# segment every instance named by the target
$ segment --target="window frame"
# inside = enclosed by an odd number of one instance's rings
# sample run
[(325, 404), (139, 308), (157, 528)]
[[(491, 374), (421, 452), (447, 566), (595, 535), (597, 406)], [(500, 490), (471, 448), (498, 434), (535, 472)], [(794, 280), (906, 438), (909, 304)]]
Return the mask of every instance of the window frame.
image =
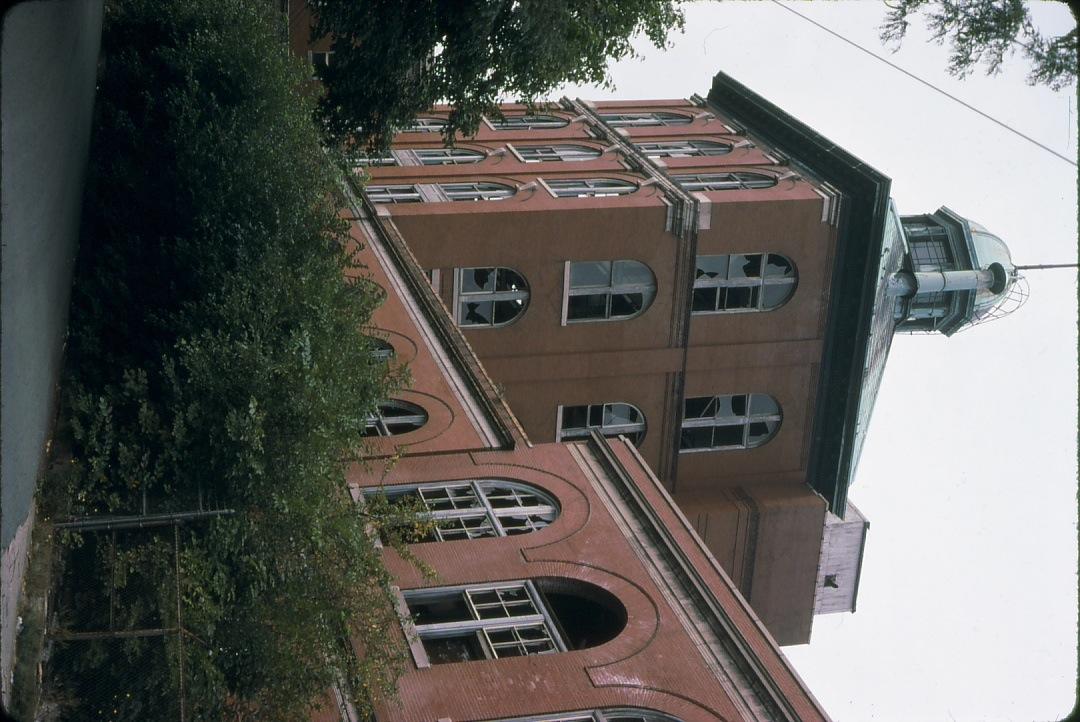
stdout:
[[(729, 154), (733, 149), (733, 145), (727, 142), (705, 139), (688, 139), (686, 140), (672, 140), (641, 142), (635, 143), (636, 149), (652, 159), (704, 157), (717, 157)], [(647, 146), (659, 146), (655, 148), (647, 148)]]
[[(649, 310), (657, 295), (657, 285), (655, 273), (648, 264), (634, 259), (613, 259), (593, 261), (566, 261), (564, 267), (564, 289), (562, 315), (562, 325), (630, 320), (639, 317)], [(572, 282), (573, 265), (586, 263), (609, 263), (608, 286), (583, 286), (573, 287)], [(601, 293), (606, 293), (605, 314), (604, 318), (570, 318), (570, 299), (574, 296), (598, 295)], [(637, 263), (648, 271), (652, 279), (652, 284), (630, 283), (614, 284), (615, 264), (621, 262)], [(640, 292), (644, 298), (641, 308), (633, 314), (612, 316), (611, 312), (613, 296)]]
[(416, 117), (411, 125), (398, 129), (398, 133), (442, 133), (445, 128), (448, 124), (448, 120), (444, 118), (434, 116)]
[[(446, 201), (455, 202), (478, 201), (497, 201), (512, 198), (518, 191), (513, 187), (505, 184), (488, 181), (456, 181), (454, 182), (436, 184), (439, 193)], [(447, 190), (450, 186), (472, 187), (468, 190)], [(488, 186), (491, 188), (485, 189), (481, 186)]]
[(363, 192), (372, 203), (389, 205), (394, 204), (419, 203), (425, 202), (419, 184), (377, 184), (364, 187)]
[[(540, 179), (546, 190), (555, 198), (565, 199), (570, 198), (596, 198), (615, 197), (629, 195), (639, 190), (640, 184), (618, 178), (601, 178), (564, 178), (552, 180)], [(599, 185), (602, 183), (616, 183), (621, 185), (613, 186)], [(575, 184), (584, 190), (575, 190), (571, 184)]]
[[(599, 159), (603, 156), (603, 150), (590, 146), (577, 143), (551, 143), (547, 144), (521, 145), (507, 144), (512, 153), (523, 163), (570, 162), (583, 162)], [(546, 158), (544, 153), (539, 151), (550, 151)], [(588, 151), (587, 155), (579, 152), (583, 150)]]
[(670, 111), (643, 111), (625, 113), (613, 112), (597, 112), (599, 119), (608, 126), (614, 128), (624, 127), (628, 128), (637, 127), (654, 127), (688, 125), (692, 124), (694, 120), (693, 116)]
[[(612, 438), (621, 435), (626, 436), (635, 446), (640, 447), (647, 434), (647, 418), (638, 406), (624, 401), (592, 404), (559, 404), (557, 411), (557, 420), (556, 437), (559, 442), (573, 441), (588, 438), (591, 429), (596, 429), (606, 438)], [(601, 425), (587, 425), (580, 427), (564, 428), (566, 418), (565, 409), (584, 407), (587, 421), (591, 416), (595, 407), (600, 407)], [(641, 419), (639, 423), (618, 424), (606, 425), (605, 420), (607, 416), (608, 407), (626, 406), (632, 409)]]
[(640, 717), (643, 722), (682, 722), (679, 718), (663, 713), (636, 707), (612, 707), (587, 709), (571, 712), (552, 713), (508, 718), (500, 718), (490, 722), (608, 722), (613, 719), (630, 716)]
[[(695, 275), (691, 298), (691, 315), (695, 316), (765, 312), (776, 310), (789, 302), (798, 286), (798, 268), (788, 256), (768, 251), (755, 251), (748, 253), (713, 254), (700, 254), (695, 257)], [(751, 289), (751, 295), (757, 290), (756, 307), (718, 308), (721, 296), (719, 290), (742, 288)], [(762, 257), (758, 277), (731, 277), (731, 258), (737, 256), (752, 256), (757, 255)], [(698, 276), (699, 262), (703, 258), (726, 258), (725, 267), (725, 279)], [(791, 275), (772, 277), (766, 275), (765, 271), (768, 265), (770, 256), (777, 256), (784, 259), (791, 268)], [(699, 310), (694, 308), (697, 290), (717, 289), (712, 310)], [(766, 306), (765, 287), (779, 287), (788, 286), (788, 291), (778, 303)]]
[[(463, 267), (454, 269), (453, 313), (455, 322), (459, 328), (466, 329), (501, 328), (517, 322), (528, 309), (531, 296), (531, 288), (525, 275), (515, 269), (505, 266)], [(490, 324), (464, 323), (461, 305), (471, 298), (480, 299), (480, 302), (492, 302), (523, 301), (517, 313), (509, 320), (496, 323), (493, 304)], [(512, 291), (464, 291), (464, 273), (480, 269), (490, 269), (495, 276), (493, 286), (498, 286), (498, 275), (500, 271), (508, 271), (517, 275), (524, 285), (524, 289)]]
[[(430, 419), (428, 412), (417, 404), (399, 399), (384, 399), (378, 403), (375, 410), (367, 416), (363, 434), (363, 438), (385, 438), (404, 435), (418, 430), (424, 426)], [(412, 412), (406, 415), (398, 417), (392, 417), (395, 423), (408, 423), (415, 425), (407, 431), (396, 433), (390, 431), (383, 408), (390, 407)], [(369, 429), (375, 429), (376, 433), (372, 434), (367, 433)]]
[[(680, 424), (680, 434), (679, 453), (697, 453), (714, 451), (747, 450), (758, 448), (768, 443), (775, 438), (783, 423), (783, 409), (777, 400), (769, 394), (752, 393), (742, 394), (718, 394), (707, 396), (684, 397), (682, 420)], [(716, 429), (742, 426), (742, 443), (737, 445), (728, 444), (693, 447), (683, 447), (683, 433), (685, 429), (704, 428)], [(701, 400), (711, 398), (710, 404), (715, 402), (717, 410), (712, 417), (701, 417), (687, 418), (686, 407), (688, 402)], [(718, 415), (722, 405), (719, 399), (740, 397), (745, 397), (746, 413), (741, 415)], [(750, 428), (752, 423), (775, 422), (775, 425), (767, 436), (760, 440), (754, 441), (750, 440)], [(767, 397), (776, 408), (776, 413), (752, 413), (753, 396)], [(730, 422), (718, 423), (723, 420), (731, 420)]]
[(714, 192), (730, 190), (756, 190), (772, 188), (778, 186), (778, 179), (774, 176), (765, 173), (744, 171), (733, 171), (721, 173), (684, 174), (672, 174), (671, 179), (687, 192)]
[[(564, 128), (570, 125), (570, 120), (559, 115), (544, 113), (525, 113), (521, 114), (506, 115), (501, 119), (494, 119), (484, 116), (484, 120), (492, 131), (534, 130)], [(528, 122), (514, 122), (519, 120), (533, 119)], [(537, 123), (536, 119), (543, 119)]]
[[(421, 166), (431, 167), (472, 164), (481, 162), (487, 158), (487, 154), (482, 151), (469, 148), (424, 148), (420, 149), (411, 149)], [(443, 154), (441, 162), (426, 162), (438, 158), (439, 156), (424, 157), (426, 153)], [(455, 156), (454, 154), (468, 154), (467, 156), (459, 155)]]

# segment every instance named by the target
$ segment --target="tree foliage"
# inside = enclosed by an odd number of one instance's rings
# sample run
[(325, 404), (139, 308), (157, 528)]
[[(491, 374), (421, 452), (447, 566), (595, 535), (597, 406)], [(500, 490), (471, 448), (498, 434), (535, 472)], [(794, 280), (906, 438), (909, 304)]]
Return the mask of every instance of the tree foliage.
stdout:
[(1023, 0), (897, 0), (890, 8), (882, 28), (882, 41), (899, 43), (906, 34), (912, 15), (924, 12), (927, 25), (936, 41), (943, 42), (948, 38), (952, 49), (948, 69), (950, 73), (962, 77), (968, 76), (977, 65), (984, 64), (989, 75), (997, 73), (1006, 56), (1018, 50), (1033, 64), (1027, 81), (1031, 84), (1045, 84), (1056, 91), (1076, 81), (1077, 68), (1077, 28), (1060, 37), (1046, 37), (1036, 29)]
[(451, 142), (455, 131), (470, 135), (477, 131), (482, 113), (497, 113), (496, 101), (507, 95), (531, 104), (563, 82), (608, 82), (608, 62), (634, 55), (631, 38), (641, 32), (659, 47), (665, 43), (669, 30), (683, 26), (679, 0), (410, 0), (314, 0), (310, 3), (316, 16), (313, 37), (333, 36), (333, 62), (318, 71), (328, 91), (320, 107), (327, 127), (339, 139), (356, 133), (369, 148), (386, 148), (394, 128), (406, 127), (416, 116), (443, 101), (452, 107), (444, 137)]
[(320, 146), (309, 68), (285, 52), (272, 4), (230, 0), (109, 0), (106, 10), (84, 222), (72, 302), (66, 395), (77, 460), (72, 491), (76, 514), (135, 513), (146, 496), (151, 512), (190, 510), (201, 502), (236, 513), (155, 533), (120, 534), (114, 547), (89, 534), (74, 537), (67, 589), (86, 629), (104, 629), (101, 595), (110, 587), (125, 604), (107, 606), (115, 627), (183, 627), (183, 636), (63, 644), (52, 661), (68, 696), (78, 701), (64, 719), (155, 719), (177, 701), (183, 684), (188, 720), (300, 720), (334, 683), (349, 689), (360, 706), (390, 691), (402, 658), (388, 577), (366, 527), (379, 521), (358, 513), (344, 486), (345, 466), (358, 457), (368, 414), (396, 380), (374, 356), (363, 330), (380, 299), (378, 287), (362, 278), (342, 219), (337, 173)]

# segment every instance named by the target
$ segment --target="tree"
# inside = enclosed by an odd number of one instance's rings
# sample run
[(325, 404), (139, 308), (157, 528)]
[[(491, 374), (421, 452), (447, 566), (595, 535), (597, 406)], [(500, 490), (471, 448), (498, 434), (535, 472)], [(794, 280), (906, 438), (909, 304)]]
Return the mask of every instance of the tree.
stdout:
[[(966, 78), (978, 64), (985, 64), (989, 75), (997, 73), (1005, 57), (1019, 50), (1033, 65), (1027, 81), (1031, 84), (1046, 84), (1056, 91), (1076, 81), (1077, 68), (1077, 28), (1060, 37), (1045, 37), (1034, 26), (1023, 0), (899, 0), (891, 4), (881, 33), (882, 41), (899, 43), (906, 34), (911, 16), (925, 9), (927, 25), (938, 43), (949, 39), (952, 47), (948, 69), (951, 74)], [(1077, 14), (1076, 4), (1069, 3), (1075, 18)]]
[(663, 46), (670, 29), (683, 27), (679, 0), (411, 0), (311, 0), (315, 20), (312, 37), (333, 36), (333, 63), (318, 70), (327, 90), (319, 109), (333, 137), (342, 138), (354, 135), (371, 150), (386, 148), (395, 128), (405, 127), (419, 114), (444, 101), (452, 107), (444, 136), (451, 143), (455, 132), (474, 134), (484, 113), (498, 114), (496, 101), (509, 95), (531, 105), (562, 82), (608, 82), (607, 63), (635, 54), (630, 39), (642, 32), (657, 46)]
[(367, 528), (381, 519), (359, 513), (345, 488), (345, 469), (359, 457), (369, 412), (399, 379), (374, 357), (364, 330), (383, 293), (359, 268), (340, 210), (339, 174), (322, 149), (309, 68), (283, 50), (272, 4), (235, 0), (109, 0), (106, 9), (85, 211), (73, 293), (65, 400), (74, 446), (73, 514), (136, 514), (144, 494), (153, 512), (192, 509), (200, 500), (236, 513), (172, 530), (118, 535), (114, 545), (90, 534), (73, 535), (61, 598), (84, 629), (155, 627), (184, 630), (182, 635), (61, 644), (49, 662), (65, 693), (80, 701), (64, 719), (150, 719), (167, 717), (183, 695), (188, 720), (301, 720), (332, 685), (341, 684), (361, 709), (391, 691), (403, 657), (389, 576)]

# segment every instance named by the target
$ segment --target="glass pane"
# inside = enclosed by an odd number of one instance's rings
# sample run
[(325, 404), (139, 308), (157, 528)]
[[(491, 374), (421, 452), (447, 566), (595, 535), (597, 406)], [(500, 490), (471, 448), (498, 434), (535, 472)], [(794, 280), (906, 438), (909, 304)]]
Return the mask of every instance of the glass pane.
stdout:
[(724, 418), (741, 417), (746, 415), (746, 395), (724, 395), (717, 397), (717, 418)]
[(470, 620), (472, 616), (465, 602), (464, 595), (458, 592), (434, 597), (407, 600), (407, 606), (417, 625), (423, 625)]
[(604, 416), (604, 409), (603, 405), (596, 404), (589, 407), (588, 425), (591, 426), (597, 427), (602, 425)]
[(459, 315), (461, 325), (465, 326), (474, 325), (490, 325), (493, 312), (493, 304), (491, 301), (473, 302), (462, 301)]
[(705, 396), (701, 397), (696, 397), (686, 398), (684, 402), (684, 419), (703, 418), (712, 418), (715, 414), (717, 408), (715, 402), (717, 397), (711, 396)]
[(772, 436), (779, 424), (775, 421), (756, 421), (749, 424), (749, 445), (754, 446), (762, 444)]
[(769, 284), (764, 287), (763, 291), (764, 295), (762, 304), (762, 308), (767, 309), (775, 308), (783, 304), (791, 294), (794, 289), (794, 284), (788, 283), (783, 283), (779, 284)]
[(612, 281), (613, 285), (652, 285), (654, 282), (653, 275), (649, 268), (643, 264), (636, 261), (623, 261), (614, 261), (612, 276)]
[(611, 261), (589, 261), (571, 263), (570, 274), (570, 288), (577, 288), (599, 286), (606, 286), (610, 285)]
[(698, 256), (696, 261), (697, 268), (696, 273), (696, 279), (708, 278), (725, 279), (727, 276), (727, 269), (729, 257), (726, 255), (712, 255), (708, 256)]
[(720, 289), (721, 295), (721, 301), (720, 308), (723, 310), (743, 310), (756, 308), (755, 302), (757, 287), (735, 287), (733, 288)]
[(603, 319), (607, 317), (607, 294), (574, 295), (569, 298), (567, 316), (568, 320), (595, 319)]
[(495, 288), (496, 291), (512, 291), (525, 290), (527, 286), (522, 276), (513, 270), (506, 268), (499, 268)]
[(750, 413), (753, 415), (772, 415), (779, 414), (780, 410), (778, 405), (771, 396), (764, 394), (752, 394), (750, 397)]
[(468, 268), (462, 270), (461, 276), (462, 282), (461, 293), (491, 292), (494, 288), (495, 280), (495, 269), (491, 268)]
[(695, 428), (682, 428), (680, 436), (680, 449), (702, 449), (709, 448), (712, 444), (712, 427), (697, 427)]
[(693, 294), (692, 307), (692, 311), (697, 312), (706, 312), (715, 311), (718, 292), (718, 288), (704, 288), (700, 289), (694, 289)]
[(643, 294), (639, 293), (633, 293), (629, 294), (612, 294), (611, 301), (611, 318), (631, 316), (640, 312), (645, 307), (645, 299)]
[(460, 662), (485, 659), (486, 657), (481, 643), (476, 632), (469, 632), (459, 636), (432, 638), (423, 638), (422, 642), (429, 661), (433, 664)]
[(628, 404), (618, 403), (614, 404), (609, 404), (604, 407), (604, 426), (635, 424), (641, 423), (641, 415), (636, 408)]
[(791, 261), (782, 255), (774, 254), (768, 254), (768, 259), (765, 270), (765, 277), (769, 278), (780, 277), (792, 277), (794, 274), (794, 269)]
[(734, 254), (730, 256), (729, 279), (748, 278), (756, 278), (761, 276), (761, 270), (762, 258), (761, 254)]
[(524, 308), (524, 300), (517, 299), (510, 301), (496, 301), (494, 304), (494, 323), (497, 324), (507, 323), (517, 317)]
[(587, 427), (588, 407), (583, 405), (575, 406), (563, 406), (562, 429), (564, 430), (572, 428), (582, 428)]
[(739, 425), (723, 426), (719, 426), (714, 429), (714, 436), (713, 445), (716, 447), (740, 447), (744, 446), (743, 438), (744, 426), (740, 423)]

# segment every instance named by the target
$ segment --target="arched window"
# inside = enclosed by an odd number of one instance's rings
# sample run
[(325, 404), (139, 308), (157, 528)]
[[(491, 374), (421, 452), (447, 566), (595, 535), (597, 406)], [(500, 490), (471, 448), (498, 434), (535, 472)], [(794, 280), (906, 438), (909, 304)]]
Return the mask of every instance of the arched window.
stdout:
[(441, 133), (447, 124), (446, 119), (421, 117), (417, 119), (409, 126), (402, 129), (401, 132), (420, 133)]
[(760, 446), (770, 440), (781, 426), (782, 414), (779, 404), (769, 394), (747, 394), (707, 396), (686, 398), (684, 402), (684, 416), (681, 429), (680, 448), (681, 452), (694, 451), (744, 449)]
[(572, 262), (568, 264), (568, 296), (566, 300), (565, 321), (572, 322), (627, 319), (641, 314), (649, 307), (656, 293), (656, 280), (648, 266), (632, 260)]
[(571, 197), (583, 198), (616, 196), (632, 193), (637, 190), (637, 185), (631, 182), (619, 179), (591, 178), (593, 179), (576, 178), (572, 179), (546, 180), (545, 184), (556, 197), (564, 198)]
[(415, 185), (403, 185), (369, 185), (364, 188), (364, 192), (371, 202), (384, 204), (417, 203), (423, 200), (419, 188)]
[(677, 718), (666, 714), (638, 708), (605, 708), (566, 713), (561, 713), (522, 717), (504, 718), (492, 722), (682, 722)]
[(612, 127), (632, 127), (655, 126), (686, 125), (692, 122), (692, 117), (678, 113), (664, 112), (645, 112), (643, 113), (600, 113), (599, 118)]
[(498, 200), (510, 197), (515, 194), (515, 188), (501, 184), (486, 182), (466, 182), (462, 183), (445, 183), (438, 186), (445, 197), (451, 201), (465, 201)]
[(490, 119), (489, 121), (492, 127), (497, 130), (529, 130), (566, 127), (570, 121), (553, 115), (526, 114), (524, 115), (512, 115), (499, 119)]
[(650, 158), (718, 156), (728, 154), (733, 147), (729, 144), (717, 141), (701, 140), (687, 140), (683, 141), (665, 141), (646, 143), (638, 143), (637, 147)]
[(385, 156), (357, 156), (352, 158), (353, 164), (358, 167), (385, 167), (398, 165), (397, 159), (390, 154)]
[(521, 274), (509, 268), (496, 267), (457, 268), (456, 279), (458, 296), (457, 321), (461, 327), (494, 327), (508, 324), (520, 316), (527, 308), (530, 294), (528, 284)]
[(499, 480), (480, 480), (390, 487), (383, 490), (390, 503), (411, 502), (425, 509), (435, 523), (428, 537), (417, 541), (446, 541), (519, 535), (543, 529), (558, 517), (558, 507), (552, 498), (537, 488), (523, 484)]
[(374, 336), (368, 336), (367, 340), (370, 345), (370, 355), (372, 359), (378, 362), (385, 362), (390, 360), (394, 356), (395, 352), (393, 347), (387, 340)]
[(422, 647), (422, 656), (414, 649), (420, 668), (435, 664), (547, 654), (593, 647), (611, 640), (625, 628), (627, 618), (625, 606), (610, 592), (586, 583), (569, 580), (527, 580), (461, 587), (409, 590), (403, 595)]
[(671, 177), (685, 190), (690, 191), (710, 191), (759, 189), (775, 186), (777, 182), (775, 178), (764, 174), (745, 172), (683, 175), (675, 175)]
[(428, 421), (428, 415), (420, 406), (400, 400), (390, 399), (379, 403), (375, 412), (369, 416), (363, 433), (364, 437), (383, 436), (390, 436), (404, 434), (421, 428)]
[(560, 406), (559, 441), (588, 437), (590, 429), (594, 428), (607, 437), (625, 435), (636, 445), (640, 445), (646, 433), (646, 421), (643, 413), (635, 406), (625, 403), (608, 403), (602, 404)]
[(565, 161), (569, 162), (590, 160), (600, 157), (603, 153), (598, 149), (582, 145), (564, 144), (555, 145), (514, 146), (514, 151), (526, 162), (531, 163), (536, 162)]
[(413, 151), (422, 165), (428, 166), (445, 165), (470, 164), (482, 161), (486, 156), (483, 152), (468, 149), (454, 148), (443, 148), (439, 149), (417, 149)]
[(699, 314), (727, 312), (763, 311), (775, 309), (787, 301), (794, 291), (797, 283), (797, 273), (791, 260), (781, 254), (767, 253), (708, 255), (697, 257), (692, 306), (692, 313)]

